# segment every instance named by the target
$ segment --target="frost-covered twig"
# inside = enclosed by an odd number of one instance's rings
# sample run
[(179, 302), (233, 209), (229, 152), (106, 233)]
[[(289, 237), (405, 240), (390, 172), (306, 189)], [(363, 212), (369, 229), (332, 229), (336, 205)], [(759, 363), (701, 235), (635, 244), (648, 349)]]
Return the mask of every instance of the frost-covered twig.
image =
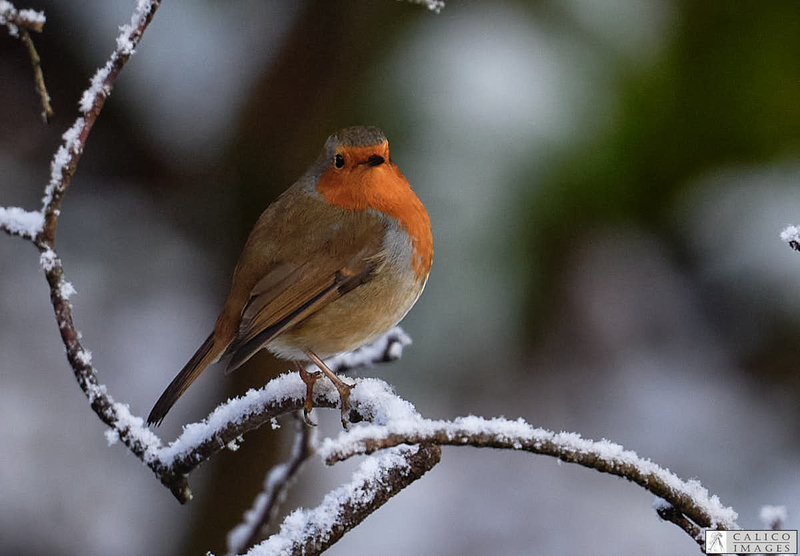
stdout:
[[(91, 354), (80, 347), (77, 338), (68, 337), (67, 356), (81, 387), (87, 394), (94, 410), (109, 429), (106, 434), (110, 444), (120, 441), (145, 463), (182, 504), (192, 498), (187, 476), (200, 465), (216, 454), (238, 442), (244, 434), (272, 421), (276, 417), (302, 409), (306, 392), (306, 385), (294, 371), (275, 378), (262, 388), (249, 390), (246, 394), (220, 405), (203, 421), (186, 425), (181, 435), (167, 446), (145, 424), (143, 419), (132, 414), (127, 404), (115, 402), (105, 386), (98, 382), (96, 373), (91, 364)], [(404, 411), (413, 411), (412, 405), (396, 396), (389, 385), (379, 379), (355, 379), (350, 401), (354, 420), (373, 420), (385, 423), (387, 410), (397, 412), (399, 408), (411, 408)], [(318, 408), (337, 408), (339, 404), (338, 392), (330, 382), (320, 380), (314, 386), (314, 406)], [(60, 260), (54, 255), (50, 258), (42, 257), (43, 263), (55, 267), (48, 275), (61, 273)], [(72, 318), (62, 313), (63, 307), (59, 300), (57, 318)], [(71, 286), (64, 282), (58, 289), (68, 290)], [(71, 325), (61, 330), (75, 330)]]
[(342, 433), (335, 439), (326, 439), (320, 448), (320, 453), (329, 464), (360, 454), (366, 454), (402, 444), (433, 443), (439, 445), (485, 447), (526, 451), (555, 457), (564, 462), (574, 463), (606, 473), (622, 477), (641, 486), (669, 503), (700, 527), (730, 529), (738, 529), (736, 511), (722, 504), (716, 495), (712, 495), (696, 480), (684, 481), (671, 472), (619, 445), (606, 440), (596, 441), (585, 439), (575, 433), (557, 433), (532, 426), (520, 419), (515, 421), (498, 418), (492, 419), (471, 416), (450, 421), (435, 421), (416, 417), (392, 419), (384, 426), (366, 425)]
[(279, 505), (283, 503), (290, 487), (304, 463), (315, 453), (313, 437), (313, 428), (307, 425), (297, 412), (294, 419), (295, 429), (294, 441), (289, 460), (274, 467), (268, 474), (264, 483), (264, 489), (256, 498), (253, 508), (245, 513), (243, 522), (232, 530), (228, 536), (228, 551), (229, 555), (239, 554), (256, 544), (264, 535), (270, 522), (275, 518)]
[(41, 32), (46, 19), (44, 13), (29, 9), (18, 10), (12, 3), (5, 0), (0, 0), (0, 25), (5, 25), (12, 36), (17, 36), (20, 27), (27, 30), (37, 32)]
[(63, 196), (69, 185), (83, 151), (87, 138), (111, 91), (119, 73), (135, 51), (143, 33), (151, 21), (160, 4), (160, 0), (138, 0), (129, 24), (120, 27), (121, 33), (117, 36), (115, 48), (105, 65), (96, 72), (89, 87), (83, 93), (79, 103), (80, 115), (71, 128), (64, 133), (63, 140), (52, 161), (50, 182), (46, 188), (43, 202), (44, 226), (36, 242), (48, 244), (52, 248), (57, 221)]
[[(123, 26), (117, 40), (117, 46), (103, 69), (98, 72), (81, 99), (81, 114), (73, 125), (63, 136), (63, 143), (56, 152), (51, 165), (51, 180), (46, 188), (41, 211), (31, 212), (15, 207), (0, 208), (0, 228), (8, 233), (32, 240), (40, 251), (40, 263), (50, 287), (50, 296), (57, 322), (69, 361), (77, 380), (100, 419), (111, 428), (112, 433), (109, 438), (122, 441), (132, 452), (156, 470), (163, 482), (172, 484), (173, 492), (186, 490), (184, 477), (174, 477), (170, 469), (162, 469), (154, 454), (160, 442), (154, 434), (144, 427), (142, 419), (132, 415), (126, 405), (115, 402), (99, 382), (91, 361), (91, 354), (81, 346), (80, 334), (74, 326), (69, 298), (76, 291), (65, 278), (62, 263), (55, 251), (55, 234), (62, 199), (76, 168), (91, 129), (109, 94), (119, 72), (130, 57), (159, 5), (160, 0), (138, 0), (129, 25)], [(11, 28), (17, 25), (38, 25), (40, 30), (45, 16), (31, 10), (16, 11), (7, 1), (0, 4), (0, 22)]]
[(0, 229), (11, 235), (15, 235), (29, 240), (33, 240), (42, 228), (43, 222), (43, 214), (39, 211), (27, 211), (18, 207), (0, 207)]
[(34, 72), (34, 82), (43, 107), (42, 116), (46, 123), (52, 117), (53, 111), (50, 102), (50, 98), (47, 92), (41, 67), (41, 61), (30, 36), (30, 31), (41, 32), (46, 19), (43, 13), (28, 9), (18, 10), (9, 2), (5, 0), (0, 0), (0, 24), (5, 25), (11, 35), (19, 37), (27, 49)]
[(780, 234), (780, 238), (796, 251), (800, 251), (800, 227), (792, 225), (785, 228)]
[(21, 34), (21, 39), (27, 50), (30, 58), (34, 74), (34, 81), (35, 87), (39, 95), (42, 106), (42, 118), (46, 124), (53, 117), (54, 112), (50, 103), (50, 97), (47, 91), (41, 66), (41, 60), (28, 31), (24, 29)]
[[(98, 379), (91, 362), (91, 353), (82, 346), (79, 333), (74, 325), (70, 297), (76, 291), (65, 278), (62, 263), (55, 250), (55, 235), (62, 200), (79, 161), (89, 134), (109, 95), (117, 76), (130, 57), (160, 4), (160, 0), (138, 0), (129, 24), (123, 26), (116, 42), (116, 46), (105, 66), (96, 73), (89, 88), (83, 93), (80, 104), (80, 114), (73, 125), (63, 134), (63, 141), (51, 162), (51, 178), (45, 190), (42, 210), (33, 212), (14, 207), (0, 207), (0, 230), (31, 240), (40, 251), (40, 263), (50, 287), (50, 295), (57, 323), (70, 365), (79, 384), (89, 400), (92, 408), (101, 420), (110, 427), (108, 435), (110, 441), (121, 441), (138, 457), (152, 468), (163, 483), (168, 486), (179, 499), (190, 497), (185, 476), (175, 473), (155, 456), (161, 442), (144, 424), (142, 419), (133, 415), (126, 404), (115, 402)], [(39, 25), (38, 30), (44, 22), (44, 15), (28, 10), (16, 11), (8, 2), (2, 1), (0, 5), (0, 22), (11, 28), (16, 25)]]
[(440, 447), (433, 445), (395, 447), (371, 456), (364, 461), (354, 475), (352, 481), (327, 494), (319, 506), (311, 510), (297, 509), (284, 519), (279, 532), (247, 552), (247, 556), (283, 556), (298, 555), (311, 556), (320, 554), (400, 491), (419, 478), (439, 462), (441, 455)]
[[(31, 213), (23, 214), (6, 208), (6, 217), (9, 210), (28, 225), (16, 234), (32, 239), (41, 252), (40, 261), (50, 288), (51, 301), (70, 365), (80, 386), (89, 400), (92, 408), (101, 420), (111, 428), (110, 439), (122, 441), (131, 451), (156, 471), (162, 481), (170, 486), (174, 493), (188, 496), (185, 477), (177, 476), (157, 460), (154, 453), (161, 441), (145, 427), (142, 419), (131, 414), (127, 405), (115, 402), (100, 383), (91, 362), (91, 353), (82, 346), (79, 333), (75, 327), (69, 297), (76, 291), (65, 278), (62, 263), (55, 250), (55, 236), (61, 202), (76, 168), (89, 134), (108, 97), (119, 72), (130, 57), (159, 5), (160, 0), (138, 0), (129, 25), (122, 26), (116, 47), (105, 66), (96, 74), (81, 100), (81, 114), (73, 125), (63, 136), (63, 142), (54, 156), (51, 166), (51, 178), (46, 188), (40, 218), (34, 218)], [(8, 222), (4, 220), (4, 229), (9, 230)]]
[(663, 499), (657, 498), (654, 504), (654, 509), (662, 520), (668, 521), (676, 525), (682, 529), (691, 537), (695, 540), (699, 546), (703, 547), (705, 542), (703, 530), (690, 520), (670, 503)]
[[(0, 228), (9, 233), (32, 239), (42, 252), (53, 250), (58, 217), (60, 213), (61, 202), (76, 169), (90, 132), (108, 97), (119, 73), (133, 53), (159, 5), (161, 0), (138, 0), (130, 23), (121, 27), (121, 32), (116, 41), (116, 47), (104, 66), (96, 72), (89, 87), (83, 93), (79, 104), (80, 114), (74, 123), (62, 136), (63, 142), (56, 152), (51, 163), (51, 176), (45, 191), (41, 212), (43, 219), (34, 223), (32, 218), (25, 218), (26, 226), (21, 230), (15, 224), (20, 222), (19, 215), (26, 212), (13, 206), (0, 212)], [(4, 0), (0, 0), (0, 22), (14, 27), (9, 18), (9, 3)], [(21, 10), (18, 14), (26, 13), (26, 18), (40, 17), (43, 24), (45, 16), (31, 10)]]
[[(167, 447), (154, 446), (154, 464), (148, 464), (181, 502), (188, 501), (190, 494), (187, 489), (182, 491), (174, 486), (185, 486), (185, 477), (199, 465), (220, 451), (225, 449), (244, 434), (269, 422), (276, 417), (302, 408), (305, 397), (306, 387), (297, 373), (291, 372), (277, 377), (258, 390), (250, 390), (244, 395), (219, 406), (202, 422), (186, 425), (182, 434)], [(375, 378), (356, 379), (350, 398), (351, 418), (376, 422), (386, 422), (386, 412), (413, 411), (413, 406), (395, 395), (388, 384)], [(328, 380), (316, 382), (314, 389), (314, 406), (320, 408), (337, 408), (339, 403), (338, 392)], [(168, 481), (183, 480), (175, 485)]]

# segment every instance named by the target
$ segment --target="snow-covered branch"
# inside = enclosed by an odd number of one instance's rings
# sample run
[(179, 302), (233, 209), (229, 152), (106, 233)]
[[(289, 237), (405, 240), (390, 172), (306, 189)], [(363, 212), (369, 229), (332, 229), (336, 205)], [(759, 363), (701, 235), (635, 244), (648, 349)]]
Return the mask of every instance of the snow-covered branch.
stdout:
[[(488, 419), (473, 416), (447, 421), (424, 420), (409, 402), (397, 396), (386, 382), (369, 378), (356, 380), (350, 403), (363, 421), (333, 439), (325, 439), (318, 451), (328, 464), (332, 464), (359, 454), (380, 454), (404, 445), (431, 446), (466, 446), (515, 450), (550, 456), (630, 480), (659, 497), (656, 510), (661, 518), (679, 526), (696, 541), (700, 541), (703, 528), (738, 529), (736, 511), (722, 504), (716, 495), (712, 495), (696, 480), (682, 480), (673, 473), (615, 443), (585, 439), (575, 433), (557, 433), (532, 426), (522, 420)], [(262, 389), (248, 392), (244, 397), (233, 400), (218, 408), (204, 423), (189, 425), (177, 441), (157, 452), (159, 460), (176, 472), (188, 472), (196, 466), (195, 457), (201, 453), (203, 460), (235, 439), (237, 431), (252, 428), (268, 421), (274, 412), (301, 407), (304, 385), (295, 373), (289, 373), (275, 379)], [(303, 543), (285, 541), (290, 515), (279, 534), (248, 553), (269, 554), (293, 554)], [(336, 390), (326, 382), (319, 382), (315, 390), (315, 405), (336, 408)], [(324, 528), (317, 522), (312, 526), (308, 523), (312, 514), (303, 513), (303, 522), (307, 535), (303, 537), (306, 542)], [(242, 545), (231, 544), (231, 554)], [(280, 477), (286, 468), (274, 472)], [(280, 546), (287, 551), (276, 550)]]
[(401, 446), (385, 450), (364, 460), (350, 482), (328, 493), (318, 507), (309, 510), (297, 509), (285, 518), (279, 532), (247, 552), (247, 556), (280, 556), (299, 555), (310, 556), (320, 554), (400, 491), (419, 478), (440, 461), (441, 449), (435, 445), (416, 446)]
[(43, 203), (44, 224), (38, 242), (52, 244), (62, 199), (75, 172), (89, 134), (106, 101), (109, 96), (119, 73), (133, 54), (145, 30), (151, 21), (160, 4), (160, 0), (138, 0), (129, 24), (120, 27), (121, 32), (116, 38), (116, 47), (104, 66), (98, 69), (92, 79), (89, 87), (83, 93), (79, 103), (80, 115), (71, 128), (64, 133), (63, 140), (52, 161), (50, 181), (46, 188)]
[[(55, 233), (62, 199), (76, 169), (90, 132), (108, 97), (119, 73), (131, 56), (160, 4), (160, 0), (138, 0), (129, 24), (123, 25), (114, 50), (105, 65), (96, 72), (89, 87), (83, 93), (79, 104), (80, 114), (74, 123), (62, 136), (63, 141), (52, 159), (50, 180), (45, 190), (40, 216), (16, 207), (2, 208), (0, 212), (0, 229), (8, 233), (33, 240), (42, 253), (54, 250)], [(23, 22), (37, 24), (40, 31), (44, 21), (44, 14), (30, 10), (17, 11), (8, 1), (0, 0), (0, 24), (4, 24), (12, 31)]]
[[(98, 379), (91, 362), (91, 353), (82, 346), (79, 333), (74, 325), (70, 297), (76, 290), (65, 278), (62, 263), (55, 250), (56, 228), (62, 200), (79, 161), (89, 134), (109, 95), (118, 74), (130, 57), (160, 4), (160, 0), (138, 0), (129, 25), (122, 26), (115, 48), (104, 67), (99, 70), (81, 99), (80, 114), (73, 125), (63, 135), (63, 142), (55, 154), (51, 164), (51, 179), (46, 187), (41, 211), (31, 212), (16, 207), (0, 208), (0, 229), (10, 233), (33, 241), (40, 251), (40, 263), (50, 287), (50, 295), (58, 326), (70, 365), (80, 386), (89, 400), (92, 408), (101, 420), (111, 428), (107, 435), (110, 441), (121, 441), (138, 457), (154, 469), (164, 483), (170, 486), (174, 493), (188, 497), (185, 477), (175, 475), (155, 458), (154, 453), (161, 441), (145, 426), (142, 419), (131, 414), (127, 405), (115, 402)], [(3, 2), (0, 7), (3, 22), (19, 23), (22, 16), (27, 21), (44, 22), (44, 16), (27, 10), (11, 14), (8, 2)]]
[(335, 439), (326, 439), (320, 447), (320, 455), (330, 464), (340, 461), (358, 454), (370, 454), (380, 450), (404, 444), (430, 444), (518, 450), (555, 457), (564, 462), (574, 463), (606, 473), (622, 477), (637, 484), (667, 502), (698, 526), (705, 528), (738, 529), (736, 511), (721, 504), (717, 495), (712, 495), (696, 480), (684, 481), (671, 472), (619, 445), (606, 440), (598, 441), (583, 438), (577, 433), (557, 433), (532, 426), (520, 419), (515, 421), (500, 418), (488, 419), (473, 416), (447, 421), (424, 419), (417, 415), (394, 414), (382, 425), (364, 425), (342, 433)]
[[(306, 386), (297, 373), (291, 372), (278, 376), (260, 389), (254, 389), (219, 406), (203, 421), (186, 425), (181, 436), (164, 448), (158, 440), (148, 452), (150, 459), (144, 461), (181, 502), (189, 501), (191, 495), (186, 483), (186, 476), (202, 463), (217, 453), (235, 444), (244, 434), (270, 422), (277, 417), (301, 409), (305, 398)], [(386, 422), (386, 410), (397, 412), (398, 406), (413, 412), (413, 406), (395, 395), (388, 384), (378, 379), (355, 379), (355, 385), (351, 393), (351, 421)], [(337, 408), (339, 403), (338, 390), (328, 381), (318, 381), (314, 387), (314, 406), (318, 408)], [(373, 360), (366, 358), (360, 364), (372, 364)], [(405, 334), (401, 332), (390, 331), (387, 335)], [(386, 342), (384, 338), (379, 338), (376, 343)], [(351, 360), (354, 365), (360, 362)]]
[(789, 225), (781, 232), (780, 236), (781, 240), (788, 244), (791, 248), (797, 251), (800, 251), (800, 227), (793, 225)]
[(305, 421), (296, 412), (295, 417), (295, 437), (289, 460), (284, 463), (277, 465), (268, 473), (264, 483), (264, 490), (256, 498), (252, 509), (245, 513), (243, 522), (232, 530), (228, 536), (228, 555), (240, 554), (257, 543), (263, 537), (269, 523), (274, 519), (280, 504), (282, 504), (295, 477), (305, 462), (315, 453), (313, 428), (306, 425)]
[(12, 3), (5, 0), (0, 0), (0, 25), (5, 25), (12, 36), (18, 36), (19, 27), (29, 31), (41, 32), (46, 19), (44, 13), (30, 9), (18, 10)]
[(703, 531), (700, 527), (690, 520), (679, 510), (670, 503), (662, 498), (656, 498), (653, 507), (661, 519), (673, 523), (685, 531), (688, 535), (694, 539), (696, 543), (702, 547), (704, 546), (704, 536)]

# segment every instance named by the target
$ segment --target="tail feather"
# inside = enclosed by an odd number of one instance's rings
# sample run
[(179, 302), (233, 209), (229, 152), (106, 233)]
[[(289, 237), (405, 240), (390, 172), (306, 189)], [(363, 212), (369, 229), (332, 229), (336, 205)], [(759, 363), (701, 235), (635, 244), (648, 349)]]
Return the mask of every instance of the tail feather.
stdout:
[(160, 425), (167, 413), (178, 399), (207, 366), (214, 362), (222, 350), (215, 346), (214, 334), (212, 333), (163, 392), (148, 416), (147, 423)]

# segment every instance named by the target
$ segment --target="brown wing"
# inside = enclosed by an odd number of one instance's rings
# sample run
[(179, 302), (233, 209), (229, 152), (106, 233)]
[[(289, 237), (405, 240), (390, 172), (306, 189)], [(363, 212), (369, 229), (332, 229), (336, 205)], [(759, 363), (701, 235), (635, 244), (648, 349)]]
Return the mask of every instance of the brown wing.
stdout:
[[(306, 256), (304, 262), (298, 264), (290, 259), (273, 261), (266, 275), (256, 283), (243, 310), (238, 332), (226, 351), (231, 357), (226, 372), (231, 372), (241, 365), (274, 338), (290, 327), (304, 320), (343, 295), (369, 280), (384, 258), (382, 248), (384, 226), (380, 219), (367, 213), (355, 213), (348, 211), (345, 215), (347, 220), (313, 251), (313, 256)], [(306, 248), (315, 243), (314, 238), (309, 238)]]
[(178, 398), (203, 371), (223, 354), (232, 355), (228, 370), (235, 369), (277, 335), (368, 280), (383, 258), (381, 248), (385, 229), (381, 218), (370, 212), (338, 209), (307, 192), (307, 184), (302, 180), (290, 188), (264, 211), (250, 234), (235, 272), (230, 294), (211, 335), (173, 380), (156, 403), (148, 418), (148, 423), (160, 423)]

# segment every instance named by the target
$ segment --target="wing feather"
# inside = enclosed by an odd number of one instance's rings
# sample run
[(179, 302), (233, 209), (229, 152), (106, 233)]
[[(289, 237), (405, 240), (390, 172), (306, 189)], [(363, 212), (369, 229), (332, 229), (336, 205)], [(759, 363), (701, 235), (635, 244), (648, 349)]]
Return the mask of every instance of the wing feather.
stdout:
[(375, 271), (384, 264), (385, 254), (382, 247), (384, 224), (378, 219), (362, 213), (357, 225), (343, 226), (343, 230), (335, 234), (323, 249), (299, 265), (289, 260), (273, 261), (268, 272), (251, 288), (250, 296), (243, 309), (241, 321), (236, 335), (224, 354), (230, 358), (226, 372), (235, 370), (278, 335), (309, 317), (337, 299), (370, 280)]

